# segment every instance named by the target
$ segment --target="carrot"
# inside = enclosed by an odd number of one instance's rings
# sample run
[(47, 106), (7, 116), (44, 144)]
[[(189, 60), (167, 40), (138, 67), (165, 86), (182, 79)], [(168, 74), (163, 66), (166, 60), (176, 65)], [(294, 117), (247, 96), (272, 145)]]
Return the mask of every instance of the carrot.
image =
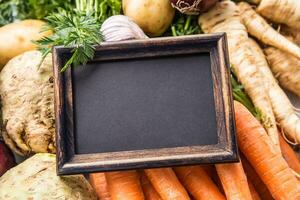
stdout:
[(255, 200), (261, 200), (261, 199), (255, 188), (251, 182), (251, 181), (248, 180), (248, 184), (252, 199)]
[(270, 65), (270, 67), (274, 75), (278, 80), (281, 86), (292, 92), (298, 96), (299, 98), (300, 96), (300, 60), (285, 53), (277, 49), (272, 47), (267, 47), (269, 48), (264, 49), (267, 59)]
[(262, 122), (274, 144), (274, 149), (280, 153), (280, 148), (278, 138), (278, 132), (274, 115), (271, 104), (263, 78), (258, 68), (255, 63), (255, 58), (253, 55), (248, 43), (248, 35), (245, 26), (241, 23), (238, 8), (232, 1), (225, 1), (218, 2), (214, 8), (199, 17), (199, 23), (201, 26), (203, 31), (207, 33), (222, 32), (226, 32), (227, 34), (229, 51), (229, 55), (233, 70), (237, 77), (244, 87), (247, 94), (248, 94), (256, 108), (262, 113)]
[(227, 198), (229, 200), (250, 200), (252, 199), (248, 184), (247, 179), (245, 174), (241, 163), (232, 163), (228, 164), (218, 164), (216, 165), (216, 169), (221, 181), (224, 190)]
[(198, 166), (191, 166), (189, 167), (178, 167), (174, 168), (174, 170), (178, 177), (181, 182), (194, 198), (196, 200), (225, 200), (225, 198), (221, 193), (210, 177), (207, 174), (202, 167)]
[(298, 158), (294, 151), (286, 142), (282, 136), (280, 136), (280, 144), (282, 152), (283, 157), (286, 161), (288, 163), (289, 167), (295, 171), (295, 173), (299, 175), (300, 173), (300, 163)]
[(188, 200), (190, 199), (185, 189), (181, 184), (176, 176), (174, 172), (171, 168), (160, 168), (156, 169), (145, 169), (144, 171), (147, 177), (150, 181), (155, 189), (163, 200)]
[(161, 198), (150, 182), (143, 171), (142, 173), (141, 171), (140, 175), (141, 179), (141, 183), (142, 187), (145, 197), (146, 200), (162, 200)]
[(91, 185), (95, 191), (97, 195), (100, 200), (109, 200), (111, 199), (110, 196), (107, 186), (107, 182), (105, 177), (105, 173), (91, 173), (93, 174), (89, 174), (89, 181)]
[(294, 56), (300, 59), (300, 48), (295, 44), (287, 39), (282, 35), (275, 30), (258, 14), (252, 8), (249, 4), (245, 2), (242, 2), (238, 4), (243, 22), (247, 28), (248, 32), (259, 40), (265, 44), (276, 47), (277, 48)]
[(246, 159), (242, 153), (240, 153), (241, 161), (248, 180), (252, 183), (260, 197), (264, 200), (273, 200), (273, 198), (265, 184), (262, 181), (259, 176), (255, 171), (251, 165)]
[(246, 157), (269, 190), (274, 199), (279, 200), (291, 200), (300, 199), (300, 184), (290, 168), (286, 162), (281, 155), (273, 151), (272, 144), (265, 131), (257, 119), (241, 104), (234, 101), (236, 122), (237, 136), (238, 143), (240, 149)]
[(261, 0), (261, 1), (257, 9), (257, 12), (261, 14), (263, 16), (277, 23), (285, 24), (291, 27), (293, 27), (297, 29), (300, 29), (300, 25), (299, 21), (300, 17), (300, 1), (298, 0)]
[[(257, 43), (253, 39), (249, 39), (249, 46), (254, 56), (256, 65), (260, 71), (263, 76), (264, 81), (267, 89), (270, 100), (275, 117), (277, 121), (287, 136), (289, 138), (296, 143), (300, 143), (300, 129), (297, 129), (297, 127), (300, 127), (300, 120), (295, 111), (289, 99), (283, 90), (281, 89), (272, 73), (269, 67), (269, 65), (263, 52)], [(278, 142), (279, 145), (279, 139), (278, 134), (277, 136), (273, 136)]]
[(144, 200), (144, 197), (139, 178), (138, 174), (136, 171), (132, 170), (133, 171), (125, 171), (109, 172), (105, 173), (105, 175), (107, 182), (107, 186), (112, 200)]
[(221, 182), (216, 170), (214, 165), (206, 165), (202, 166), (202, 167), (207, 174), (213, 181), (216, 185), (222, 194), (224, 195), (225, 193), (222, 186)]

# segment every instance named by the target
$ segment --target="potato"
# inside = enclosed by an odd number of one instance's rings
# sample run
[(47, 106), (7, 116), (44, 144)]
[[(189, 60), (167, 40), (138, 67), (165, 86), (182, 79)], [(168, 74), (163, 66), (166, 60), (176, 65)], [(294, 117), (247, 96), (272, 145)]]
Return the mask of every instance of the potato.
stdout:
[(175, 13), (175, 9), (171, 5), (169, 0), (123, 0), (122, 2), (123, 10), (124, 14), (132, 19), (142, 28), (144, 32), (150, 36), (158, 36), (164, 33), (171, 23)]
[(37, 40), (44, 36), (50, 35), (50, 32), (46, 32), (40, 33), (41, 29), (45, 22), (38, 20), (26, 20), (22, 21), (9, 24), (4, 26), (0, 28), (0, 69), (12, 58), (26, 51), (32, 50), (36, 49), (36, 45), (32, 43), (32, 40)]

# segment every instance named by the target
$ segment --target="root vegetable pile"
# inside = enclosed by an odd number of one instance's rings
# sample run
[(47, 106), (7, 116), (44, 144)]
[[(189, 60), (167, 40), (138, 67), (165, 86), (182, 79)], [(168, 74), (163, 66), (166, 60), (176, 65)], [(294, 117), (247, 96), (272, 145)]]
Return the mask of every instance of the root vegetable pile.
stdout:
[[(300, 98), (300, 0), (241, 0), (237, 1), (229, 0), (107, 0), (100, 1), (88, 0), (76, 0), (75, 4), (68, 0), (63, 4), (61, 0), (54, 0), (48, 5), (66, 5), (62, 8), (57, 8), (60, 12), (41, 18), (46, 22), (30, 19), (0, 27), (0, 87), (1, 109), (0, 160), (0, 199), (37, 200), (43, 199), (96, 200), (249, 200), (300, 200), (300, 163), (294, 147), (300, 146), (300, 116), (283, 89), (289, 90)], [(235, 101), (234, 106), (240, 161), (236, 163), (223, 163), (211, 165), (177, 166), (167, 168), (145, 169), (96, 173), (92, 173), (85, 177), (81, 175), (61, 177), (56, 175), (55, 156), (55, 142), (54, 96), (51, 51), (52, 45), (77, 45), (68, 64), (85, 63), (94, 55), (94, 44), (104, 40), (108, 42), (161, 36), (198, 34), (203, 32), (208, 33), (225, 32), (227, 36), (229, 55), (232, 73), (232, 83)], [(2, 138), (12, 151), (28, 158), (14, 168), (15, 160), (12, 154), (2, 142)], [(5, 0), (5, 4), (0, 5), (0, 13), (6, 13), (11, 0)], [(40, 33), (41, 26), (47, 22), (51, 31)], [(33, 49), (37, 48), (37, 44), (43, 54)], [(18, 0), (20, 9), (24, 3)], [(4, 17), (0, 15), (0, 24)], [(29, 42), (39, 39), (36, 43)]]

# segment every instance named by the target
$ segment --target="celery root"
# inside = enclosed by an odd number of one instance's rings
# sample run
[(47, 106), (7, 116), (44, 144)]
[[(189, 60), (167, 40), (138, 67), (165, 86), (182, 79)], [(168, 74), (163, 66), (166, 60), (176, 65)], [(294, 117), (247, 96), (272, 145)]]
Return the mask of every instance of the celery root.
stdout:
[(205, 13), (199, 17), (199, 23), (205, 33), (222, 32), (226, 32), (228, 40), (229, 54), (232, 67), (238, 79), (244, 86), (246, 91), (255, 105), (262, 113), (264, 117), (263, 124), (274, 144), (276, 150), (280, 151), (279, 147), (278, 134), (275, 119), (270, 101), (260, 72), (255, 64), (255, 60), (249, 47), (248, 46), (248, 35), (245, 26), (241, 23), (239, 13), (238, 7), (231, 1), (226, 0), (218, 3), (209, 12)]
[(300, 29), (300, 20), (299, 22), (300, 16), (300, 1), (298, 0), (261, 0), (261, 1), (257, 9), (257, 12), (261, 14), (263, 16), (277, 23), (281, 23), (297, 29)]
[(285, 53), (273, 47), (269, 47), (265, 49), (264, 49), (267, 59), (270, 65), (270, 67), (274, 75), (279, 81), (280, 85), (300, 97), (300, 60)]
[(238, 4), (243, 22), (247, 29), (247, 30), (250, 34), (251, 35), (255, 37), (262, 42), (268, 45), (273, 46), (294, 56), (300, 59), (300, 48), (295, 44), (287, 39), (282, 35), (275, 30), (258, 14), (252, 8), (249, 4), (245, 2), (242, 2)]
[(291, 103), (289, 99), (282, 89), (281, 89), (271, 71), (269, 67), (266, 59), (264, 54), (262, 50), (259, 46), (253, 39), (249, 39), (249, 45), (255, 58), (256, 64), (264, 78), (264, 83), (267, 88), (270, 99), (272, 106), (276, 119), (280, 126), (283, 130), (284, 134), (292, 141), (298, 145), (300, 142), (300, 120), (295, 112)]

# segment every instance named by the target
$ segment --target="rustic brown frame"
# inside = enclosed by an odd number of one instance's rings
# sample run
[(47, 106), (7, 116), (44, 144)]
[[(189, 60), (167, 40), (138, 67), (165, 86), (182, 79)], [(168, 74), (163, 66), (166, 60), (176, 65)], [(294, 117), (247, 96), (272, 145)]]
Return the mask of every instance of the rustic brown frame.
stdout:
[(220, 33), (219, 34), (161, 38), (144, 40), (140, 40), (111, 43), (104, 43), (96, 47), (96, 53), (93, 62), (130, 58), (152, 57), (164, 55), (185, 54), (206, 52), (210, 52), (211, 58), (211, 66), (214, 85), (214, 95), (216, 111), (216, 117), (218, 129), (218, 144), (214, 145), (184, 147), (150, 150), (128, 151), (109, 153), (83, 154), (75, 154), (73, 127), (72, 75), (72, 68), (61, 74), (59, 71), (71, 54), (71, 48), (55, 47), (53, 49), (54, 70), (55, 84), (55, 105), (56, 127), (57, 159), (57, 174), (62, 175), (92, 172), (144, 168), (151, 168), (206, 163), (234, 162), (238, 160), (238, 154), (235, 135), (235, 130), (232, 95), (231, 96), (230, 74), (226, 34)]

